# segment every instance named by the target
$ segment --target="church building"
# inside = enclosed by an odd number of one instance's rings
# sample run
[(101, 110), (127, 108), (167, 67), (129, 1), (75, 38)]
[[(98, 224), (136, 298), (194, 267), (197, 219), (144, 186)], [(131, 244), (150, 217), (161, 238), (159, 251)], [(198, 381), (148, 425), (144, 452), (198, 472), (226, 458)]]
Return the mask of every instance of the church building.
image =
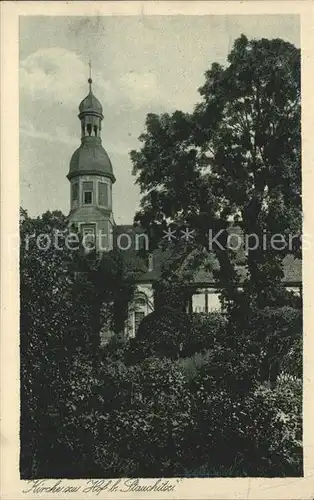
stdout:
[[(94, 245), (101, 251), (107, 251), (113, 247), (113, 239), (117, 237), (121, 248), (133, 247), (134, 251), (145, 235), (139, 233), (132, 223), (128, 225), (115, 225), (113, 209), (114, 204), (113, 187), (115, 181), (114, 170), (109, 157), (102, 144), (101, 137), (101, 125), (104, 117), (101, 103), (94, 95), (92, 89), (92, 79), (88, 78), (89, 92), (79, 105), (79, 119), (81, 123), (81, 144), (72, 156), (67, 177), (70, 182), (70, 203), (69, 224), (77, 227), (83, 238), (85, 246)], [(130, 337), (135, 336), (139, 324), (144, 317), (154, 309), (153, 282), (160, 276), (164, 255), (162, 250), (156, 250), (150, 254), (147, 262), (140, 258), (140, 271), (137, 281), (137, 286), (134, 303), (130, 305), (129, 318), (125, 326), (125, 336)], [(201, 267), (195, 274), (191, 289), (191, 299), (188, 307), (190, 312), (207, 312), (220, 309), (220, 302), (213, 274)], [(284, 262), (284, 283), (287, 288), (299, 294), (301, 293), (301, 262), (288, 255)], [(238, 265), (239, 272), (245, 273), (244, 263), (240, 259)]]

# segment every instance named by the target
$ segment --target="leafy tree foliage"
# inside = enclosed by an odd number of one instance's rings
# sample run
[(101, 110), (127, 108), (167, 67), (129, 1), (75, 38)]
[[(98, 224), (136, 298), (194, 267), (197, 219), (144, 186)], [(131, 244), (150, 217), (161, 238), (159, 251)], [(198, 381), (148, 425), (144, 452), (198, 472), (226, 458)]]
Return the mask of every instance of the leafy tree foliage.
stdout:
[(188, 314), (181, 311), (164, 306), (155, 310), (144, 318), (140, 324), (134, 344), (136, 349), (137, 354), (140, 358), (144, 356), (147, 357), (151, 355), (162, 357), (167, 357), (174, 358), (179, 357), (184, 347), (191, 332), (191, 322)]
[[(189, 424), (191, 404), (184, 377), (180, 369), (170, 360), (158, 358), (148, 358), (139, 364), (129, 368), (129, 375), (132, 381), (132, 394), (127, 406), (123, 410), (111, 412), (106, 422), (107, 426), (102, 433), (107, 436), (107, 442), (104, 450), (110, 451), (109, 456), (113, 456), (118, 452), (123, 464), (127, 464), (127, 468), (121, 468), (121, 464), (117, 463), (118, 470), (114, 471), (120, 475), (151, 477), (155, 475), (164, 475), (171, 476), (176, 473), (181, 453), (185, 430)], [(139, 446), (132, 446), (133, 442), (137, 442)], [(129, 442), (132, 435), (132, 443)], [(112, 469), (108, 474), (112, 473)]]
[[(53, 415), (61, 416), (66, 411), (71, 382), (69, 378), (71, 367), (78, 355), (85, 364), (89, 362), (94, 370), (100, 353), (100, 329), (106, 321), (110, 328), (116, 331), (120, 330), (127, 312), (127, 304), (133, 293), (134, 285), (120, 254), (113, 252), (97, 260), (94, 255), (85, 256), (82, 252), (79, 244), (75, 246), (69, 242), (73, 236), (68, 227), (66, 219), (61, 212), (48, 212), (35, 219), (30, 218), (25, 210), (21, 210), (20, 229), (20, 338), (21, 370), (21, 470), (24, 475), (31, 475), (34, 468), (43, 475), (50, 456), (50, 452), (58, 443), (57, 432), (51, 431), (51, 440), (47, 439), (44, 431), (51, 426), (53, 430)], [(36, 464), (38, 460), (42, 466), (39, 470)], [(60, 452), (63, 457), (67, 455)]]
[(226, 317), (220, 313), (216, 312), (209, 313), (197, 313), (193, 314), (192, 329), (183, 350), (183, 356), (187, 357), (192, 355), (195, 353), (200, 353), (205, 350), (210, 349), (216, 344), (223, 344), (227, 333), (227, 326), (228, 322)]
[[(237, 328), (237, 335), (232, 334), (234, 342), (233, 345), (237, 351), (241, 348), (245, 352), (250, 353), (258, 358), (259, 364), (260, 376), (262, 380), (275, 381), (284, 368), (291, 375), (302, 378), (302, 313), (299, 309), (295, 309), (290, 307), (266, 308), (262, 310), (251, 312), (246, 325), (242, 324), (242, 329)], [(292, 362), (291, 365), (287, 366), (289, 358)], [(293, 355), (293, 362), (291, 359)]]
[[(31, 457), (33, 456), (33, 464), (37, 460), (36, 455), (39, 451), (40, 429), (47, 425), (48, 416), (55, 401), (62, 397), (62, 381), (66, 375), (68, 361), (78, 347), (85, 348), (90, 342), (89, 312), (85, 306), (86, 302), (80, 300), (82, 291), (74, 285), (74, 274), (68, 271), (73, 261), (73, 254), (63, 243), (58, 251), (53, 243), (45, 251), (44, 241), (40, 243), (41, 235), (54, 241), (55, 231), (65, 232), (66, 228), (66, 219), (60, 212), (46, 213), (41, 218), (33, 219), (29, 218), (26, 212), (22, 210), (20, 228), (21, 241), (20, 250), (20, 334), (21, 372), (21, 436), (22, 444), (21, 467), (31, 473)], [(83, 327), (78, 335), (78, 324)], [(54, 400), (50, 395), (54, 393)]]
[(242, 303), (260, 307), (277, 302), (278, 294), (285, 295), (281, 283), (283, 274), (282, 261), (288, 251), (300, 256), (300, 240), (293, 237), (289, 250), (289, 236), (299, 235), (301, 230), (300, 105), (300, 51), (289, 43), (279, 39), (248, 40), (243, 34), (235, 43), (228, 57), (226, 68), (216, 63), (205, 73), (205, 84), (199, 89), (202, 99), (191, 115), (177, 110), (174, 114), (147, 115), (145, 132), (140, 136), (142, 149), (131, 152), (134, 173), (142, 193), (141, 210), (136, 216), (158, 241), (166, 224), (171, 223), (179, 228), (187, 224), (198, 231), (194, 242), (208, 248), (208, 228), (220, 236), (212, 246), (221, 267), (217, 279), (227, 303), (237, 301), (239, 278), (235, 265), (235, 254), (226, 244), (227, 236), (226, 230), (232, 218), (246, 235), (253, 234), (262, 241), (263, 235), (281, 233), (284, 244), (270, 246), (265, 252), (261, 246), (249, 252), (246, 261), (248, 276), (244, 283), (244, 297)]
[[(166, 358), (158, 351), (152, 356), (148, 348), (152, 341), (149, 335), (142, 339), (142, 358), (132, 359), (132, 343), (113, 338), (95, 365), (95, 358), (76, 350), (63, 385), (64, 397), (56, 415), (51, 415), (44, 421), (49, 431), (44, 432), (45, 440), (35, 443), (37, 462), (33, 464), (33, 472), (25, 475), (29, 477), (86, 477), (235, 476), (297, 476), (302, 474), (302, 379), (293, 375), (294, 367), (285, 366), (285, 370), (269, 382), (266, 371), (261, 371), (260, 351), (253, 351), (248, 343), (242, 343), (242, 350), (229, 347), (224, 321), (216, 314), (191, 321), (191, 332), (197, 332), (201, 325), (201, 333), (193, 347), (199, 351), (186, 358), (182, 350), (179, 357)], [(276, 342), (272, 352), (266, 350), (265, 357), (275, 355), (280, 359), (285, 357), (288, 339), (300, 338), (302, 334), (298, 313), (285, 309), (280, 313), (264, 314), (264, 328), (267, 333), (277, 324)], [(207, 325), (211, 343), (203, 332)], [(213, 329), (214, 323), (218, 327), (216, 335)]]
[[(302, 380), (287, 371), (282, 372), (271, 381), (267, 381), (267, 373), (260, 370), (259, 353), (254, 353), (247, 344), (236, 350), (226, 344), (227, 336), (211, 333), (213, 341), (209, 347), (204, 334), (204, 345), (198, 340), (198, 350), (192, 356), (169, 359), (156, 355), (152, 356), (147, 348), (142, 351), (142, 358), (148, 353), (149, 357), (131, 363), (127, 351), (132, 348), (131, 343), (119, 341), (109, 343), (110, 351), (106, 353), (95, 372), (80, 361), (74, 365), (71, 383), (75, 396), (68, 401), (68, 412), (62, 431), (74, 448), (67, 460), (68, 477), (117, 477), (185, 476), (297, 476), (302, 474)], [(270, 320), (271, 316), (265, 314), (264, 325), (268, 331), (277, 323), (278, 336), (277, 357), (282, 358), (287, 338), (301, 336), (300, 323), (295, 319), (299, 313), (283, 309), (280, 321)], [(219, 325), (217, 315), (206, 320), (210, 328), (215, 322)], [(143, 346), (151, 344), (149, 336), (142, 341)], [(199, 319), (194, 328), (199, 327)]]
[(228, 385), (222, 386), (218, 392), (212, 387), (211, 378), (207, 375), (206, 371), (202, 371), (194, 383), (198, 391), (192, 391), (195, 395), (191, 421), (195, 425), (189, 430), (190, 445), (196, 448), (194, 464), (191, 460), (187, 470), (188, 476), (191, 471), (201, 471), (204, 476), (257, 476), (272, 477), (289, 475), (294, 476), (302, 475), (302, 403), (302, 385), (300, 379), (285, 375), (281, 375), (277, 378), (275, 386), (271, 387), (268, 383), (257, 384), (247, 392), (229, 390)]

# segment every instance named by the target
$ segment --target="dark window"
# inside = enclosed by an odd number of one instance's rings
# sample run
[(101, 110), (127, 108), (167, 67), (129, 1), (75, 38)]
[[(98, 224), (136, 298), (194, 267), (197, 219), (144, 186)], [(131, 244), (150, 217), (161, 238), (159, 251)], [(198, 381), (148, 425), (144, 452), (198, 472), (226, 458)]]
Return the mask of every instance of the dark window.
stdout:
[(98, 201), (99, 205), (105, 206), (108, 207), (109, 203), (109, 187), (107, 183), (100, 182), (98, 185), (99, 190), (98, 191), (98, 195), (99, 199)]
[(92, 182), (83, 182), (83, 204), (92, 204), (93, 184)]
[(84, 204), (91, 204), (92, 202), (92, 192), (90, 191), (84, 191)]

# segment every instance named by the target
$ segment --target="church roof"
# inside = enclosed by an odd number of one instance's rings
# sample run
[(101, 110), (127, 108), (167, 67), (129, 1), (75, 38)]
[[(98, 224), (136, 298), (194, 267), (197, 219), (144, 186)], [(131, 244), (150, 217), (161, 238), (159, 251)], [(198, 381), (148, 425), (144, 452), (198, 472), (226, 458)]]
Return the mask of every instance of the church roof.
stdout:
[(101, 144), (100, 138), (92, 136), (93, 137), (83, 137), (81, 145), (74, 153), (70, 161), (70, 168), (68, 176), (69, 179), (78, 175), (100, 175), (108, 177), (114, 182), (115, 180), (112, 165), (109, 156)]
[[(137, 282), (153, 282), (160, 278), (165, 265), (172, 260), (172, 252), (168, 249), (157, 248), (152, 252), (153, 260), (153, 266), (152, 271), (148, 269), (147, 261), (140, 252), (135, 250), (136, 234), (145, 234), (144, 230), (138, 226), (126, 225), (116, 225), (115, 230), (116, 236), (126, 234), (130, 236), (132, 243), (129, 250), (126, 251), (126, 256), (130, 266), (138, 272)], [(302, 260), (293, 258), (293, 255), (287, 255), (283, 261), (283, 270), (284, 274), (283, 281), (287, 286), (299, 286), (302, 282)], [(213, 270), (209, 270), (205, 265), (200, 265), (194, 275), (192, 284), (199, 287), (205, 286), (215, 286), (215, 280)], [(240, 247), (236, 260), (236, 268), (241, 280), (245, 279), (247, 275), (247, 270), (244, 264), (244, 250)], [(241, 233), (240, 228), (233, 228), (233, 233)], [(219, 268), (218, 261), (214, 262), (212, 267)]]

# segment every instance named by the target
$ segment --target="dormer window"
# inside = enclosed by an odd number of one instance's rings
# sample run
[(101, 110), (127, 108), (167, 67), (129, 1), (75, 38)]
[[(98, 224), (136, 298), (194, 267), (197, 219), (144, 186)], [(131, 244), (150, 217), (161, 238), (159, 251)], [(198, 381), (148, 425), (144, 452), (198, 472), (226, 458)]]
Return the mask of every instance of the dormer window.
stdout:
[(93, 203), (93, 182), (83, 182), (83, 204), (85, 205), (89, 205)]

